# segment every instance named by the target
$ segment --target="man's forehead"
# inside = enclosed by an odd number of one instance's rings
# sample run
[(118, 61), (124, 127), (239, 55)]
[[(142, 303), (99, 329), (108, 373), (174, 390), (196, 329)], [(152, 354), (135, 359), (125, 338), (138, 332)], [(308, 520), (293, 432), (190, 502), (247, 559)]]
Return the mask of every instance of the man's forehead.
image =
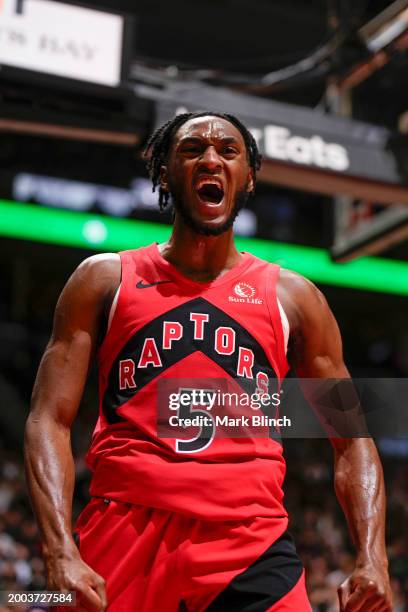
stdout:
[(241, 133), (234, 125), (224, 118), (210, 115), (190, 119), (179, 128), (175, 136), (177, 140), (191, 137), (214, 138), (232, 138), (244, 144), (243, 138)]

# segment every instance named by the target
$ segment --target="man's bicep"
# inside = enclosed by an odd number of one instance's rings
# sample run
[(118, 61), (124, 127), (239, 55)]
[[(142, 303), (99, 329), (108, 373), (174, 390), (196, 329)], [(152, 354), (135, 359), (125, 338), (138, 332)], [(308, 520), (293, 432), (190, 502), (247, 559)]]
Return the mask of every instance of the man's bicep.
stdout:
[(99, 256), (93, 256), (82, 262), (71, 276), (62, 291), (56, 306), (54, 317), (51, 341), (69, 343), (77, 336), (79, 332), (83, 332), (89, 336), (93, 344), (96, 344), (99, 332), (105, 304), (108, 295), (113, 293), (119, 283), (120, 264), (115, 260), (107, 262)]
[(70, 341), (51, 339), (46, 349), (40, 364), (33, 392), (32, 405), (32, 413), (39, 417), (49, 417), (63, 425), (69, 426), (74, 418), (78, 409), (87, 375), (92, 348), (89, 340), (83, 332), (79, 331)]
[(300, 307), (298, 334), (294, 347), (295, 356), (294, 364), (302, 391), (306, 399), (315, 412), (335, 447), (340, 450), (341, 444), (335, 440), (354, 438), (367, 435), (367, 428), (358, 395), (343, 360), (341, 336), (337, 323), (323, 295), (309, 282), (297, 296)]
[(73, 274), (62, 291), (56, 307), (52, 334), (40, 364), (33, 394), (32, 410), (38, 416), (44, 417), (48, 416), (65, 425), (70, 425), (75, 416), (79, 406), (91, 360), (95, 352), (104, 308), (105, 297), (113, 292), (118, 272), (116, 264), (110, 265), (98, 265), (98, 259), (92, 258), (83, 263)]
[(339, 328), (326, 300), (320, 291), (312, 285), (308, 285), (304, 292), (299, 320), (299, 325), (296, 331), (293, 346), (293, 363), (298, 376), (304, 378), (342, 378), (349, 376), (343, 360), (342, 342)]

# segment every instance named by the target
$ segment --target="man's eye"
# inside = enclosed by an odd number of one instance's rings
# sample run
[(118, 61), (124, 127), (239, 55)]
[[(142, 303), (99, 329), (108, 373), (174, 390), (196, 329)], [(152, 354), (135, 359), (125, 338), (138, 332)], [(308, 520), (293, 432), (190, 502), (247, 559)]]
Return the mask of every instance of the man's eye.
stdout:
[(224, 154), (231, 155), (237, 154), (237, 150), (233, 147), (232, 147), (229, 146), (224, 148)]
[(183, 151), (189, 153), (197, 153), (200, 151), (200, 147), (197, 145), (191, 145), (184, 147)]

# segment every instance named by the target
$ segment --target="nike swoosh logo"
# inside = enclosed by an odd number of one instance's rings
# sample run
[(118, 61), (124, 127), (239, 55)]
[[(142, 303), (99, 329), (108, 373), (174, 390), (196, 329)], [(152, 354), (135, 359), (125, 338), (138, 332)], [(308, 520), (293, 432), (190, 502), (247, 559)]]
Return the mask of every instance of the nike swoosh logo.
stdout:
[(157, 285), (166, 283), (170, 283), (172, 281), (165, 281), (167, 280), (159, 281), (147, 284), (140, 280), (136, 285), (136, 288), (142, 289), (147, 288), (149, 288)]

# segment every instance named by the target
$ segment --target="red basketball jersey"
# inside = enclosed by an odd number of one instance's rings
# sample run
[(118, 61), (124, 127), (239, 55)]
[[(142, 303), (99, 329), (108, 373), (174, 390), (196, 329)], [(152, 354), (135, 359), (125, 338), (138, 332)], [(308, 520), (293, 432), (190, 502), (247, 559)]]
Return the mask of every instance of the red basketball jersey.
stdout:
[[(282, 485), (285, 473), (285, 464), (279, 439), (269, 437), (267, 427), (262, 437), (216, 431), (214, 414), (207, 408), (210, 423), (206, 436), (201, 435), (205, 428), (194, 426), (188, 430), (187, 438), (180, 433), (166, 436), (160, 428), (160, 421), (167, 418), (161, 407), (169, 387), (215, 389), (218, 384), (236, 390), (264, 390), (272, 382), (278, 386), (288, 369), (285, 353), (283, 333), (276, 292), (279, 267), (244, 252), (238, 264), (214, 281), (203, 283), (188, 279), (160, 255), (157, 245), (121, 253), (122, 277), (117, 304), (110, 327), (99, 352), (100, 413), (87, 459), (92, 472), (91, 495), (111, 498), (133, 504), (165, 509), (204, 519), (225, 520), (243, 519), (258, 516), (287, 517), (283, 501)], [(189, 417), (206, 412), (186, 406), (182, 409)], [(168, 406), (170, 415), (179, 416), (182, 412)], [(224, 408), (217, 406), (218, 415)], [(253, 409), (244, 408), (246, 415)]]

